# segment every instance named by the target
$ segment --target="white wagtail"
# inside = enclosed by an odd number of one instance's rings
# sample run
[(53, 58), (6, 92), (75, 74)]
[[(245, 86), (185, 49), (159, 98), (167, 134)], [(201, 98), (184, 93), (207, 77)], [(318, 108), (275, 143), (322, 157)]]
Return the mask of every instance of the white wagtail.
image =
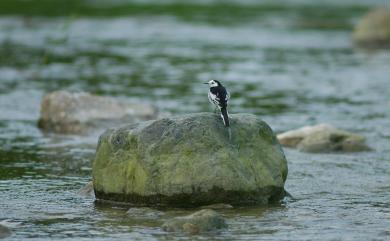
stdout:
[(203, 84), (208, 84), (210, 88), (208, 94), (208, 98), (210, 102), (220, 109), (221, 115), (222, 118), (225, 126), (229, 128), (229, 120), (227, 108), (228, 101), (230, 97), (230, 94), (222, 84), (217, 80), (211, 80)]

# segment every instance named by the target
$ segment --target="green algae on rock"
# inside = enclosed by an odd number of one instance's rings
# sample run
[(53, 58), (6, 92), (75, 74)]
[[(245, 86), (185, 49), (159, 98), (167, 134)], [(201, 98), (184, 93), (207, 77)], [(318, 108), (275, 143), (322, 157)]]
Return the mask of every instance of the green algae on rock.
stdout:
[(93, 180), (95, 193), (97, 199), (130, 203), (143, 206), (155, 205), (183, 207), (190, 206), (199, 206), (220, 203), (235, 205), (250, 205), (264, 204), (281, 199), (284, 194), (284, 185), (287, 175), (287, 163), (282, 149), (270, 127), (256, 116), (248, 114), (231, 114), (231, 140), (226, 128), (218, 115), (210, 113), (198, 113), (128, 125), (121, 128), (107, 130), (100, 137), (93, 166)]

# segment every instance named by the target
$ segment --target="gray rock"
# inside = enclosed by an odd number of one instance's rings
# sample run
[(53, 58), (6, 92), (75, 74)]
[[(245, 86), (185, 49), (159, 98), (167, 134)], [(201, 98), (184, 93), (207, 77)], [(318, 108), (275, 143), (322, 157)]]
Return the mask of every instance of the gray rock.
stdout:
[(353, 33), (353, 37), (356, 43), (360, 45), (367, 46), (375, 46), (373, 47), (379, 46), (379, 47), (383, 46), (390, 47), (390, 8), (379, 8), (371, 11), (365, 16), (363, 17), (355, 28)]
[(227, 225), (223, 217), (213, 210), (209, 209), (204, 209), (187, 216), (175, 218), (164, 223), (162, 227), (164, 231), (173, 232), (177, 232), (181, 231), (192, 234), (199, 234), (197, 233), (212, 231), (220, 229), (227, 228)]
[(164, 215), (164, 213), (155, 209), (145, 207), (142, 207), (138, 208), (131, 208), (127, 211), (127, 215), (132, 218), (135, 219), (155, 219), (159, 218)]
[(148, 206), (160, 205), (181, 207), (192, 206), (200, 206), (218, 203), (223, 203), (235, 205), (244, 205), (264, 204), (281, 199), (284, 194), (284, 185), (287, 175), (287, 163), (282, 149), (270, 127), (256, 116), (248, 114), (231, 114), (231, 139), (229, 139), (229, 131), (223, 124), (219, 115), (210, 113), (198, 113), (129, 125), (121, 128), (108, 130), (100, 137), (93, 165), (93, 175), (95, 194), (98, 199), (125, 202)]
[(371, 149), (365, 144), (365, 139), (363, 136), (355, 134), (342, 130), (338, 129), (332, 125), (326, 124), (319, 124), (314, 126), (309, 126), (303, 127), (299, 129), (286, 132), (278, 135), (277, 138), (281, 144), (287, 147), (295, 148), (301, 151), (306, 152), (316, 153), (325, 152), (349, 152), (366, 151)]
[(232, 209), (233, 207), (232, 205), (228, 204), (220, 203), (216, 203), (218, 204), (213, 204), (200, 207), (203, 209), (211, 209), (215, 210), (226, 209)]
[(112, 126), (115, 119), (120, 123), (131, 121), (146, 120), (152, 119), (156, 117), (156, 109), (147, 104), (122, 102), (110, 97), (106, 97), (98, 96), (83, 92), (75, 93), (64, 91), (57, 91), (47, 94), (43, 99), (41, 105), (41, 113), (38, 126), (44, 130), (67, 134), (81, 134), (87, 132), (92, 128), (96, 128), (108, 123)]
[(93, 182), (91, 181), (89, 182), (83, 187), (79, 190), (78, 190), (77, 194), (83, 197), (95, 197), (94, 192), (93, 186)]
[(2, 224), (0, 224), (0, 239), (6, 238), (10, 236), (11, 236), (12, 233), (10, 229), (6, 226)]

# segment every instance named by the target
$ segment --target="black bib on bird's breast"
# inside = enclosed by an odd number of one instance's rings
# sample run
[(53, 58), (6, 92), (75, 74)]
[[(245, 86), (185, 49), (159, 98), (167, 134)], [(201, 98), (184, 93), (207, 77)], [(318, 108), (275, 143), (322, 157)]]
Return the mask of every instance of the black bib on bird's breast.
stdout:
[(212, 87), (210, 88), (210, 92), (215, 95), (218, 99), (217, 100), (219, 106), (222, 107), (226, 107), (227, 105), (227, 92), (225, 88), (226, 87), (220, 86), (216, 86), (218, 87)]

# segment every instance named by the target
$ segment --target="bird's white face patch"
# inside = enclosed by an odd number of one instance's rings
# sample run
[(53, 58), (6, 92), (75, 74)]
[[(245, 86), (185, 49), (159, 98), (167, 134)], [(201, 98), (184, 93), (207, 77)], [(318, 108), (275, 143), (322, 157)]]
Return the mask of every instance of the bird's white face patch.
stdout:
[(217, 87), (218, 85), (218, 83), (216, 81), (212, 80), (211, 79), (208, 83), (210, 87)]

